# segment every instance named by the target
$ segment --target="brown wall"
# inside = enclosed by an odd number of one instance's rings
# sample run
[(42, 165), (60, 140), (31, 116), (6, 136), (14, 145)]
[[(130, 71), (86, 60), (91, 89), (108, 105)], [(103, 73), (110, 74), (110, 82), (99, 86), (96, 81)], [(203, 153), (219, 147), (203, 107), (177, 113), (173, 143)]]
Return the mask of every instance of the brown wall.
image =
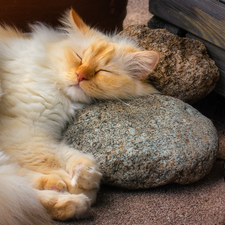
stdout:
[(28, 31), (28, 27), (27, 24), (36, 21), (41, 21), (47, 23), (51, 25), (59, 25), (58, 18), (60, 18), (63, 12), (71, 7), (73, 7), (84, 20), (90, 25), (95, 26), (102, 30), (114, 31), (116, 27), (120, 30), (122, 29), (122, 23), (126, 15), (126, 10), (127, 0), (59, 0), (5, 0), (0, 0), (0, 21), (9, 24), (13, 24), (15, 25), (24, 31)]

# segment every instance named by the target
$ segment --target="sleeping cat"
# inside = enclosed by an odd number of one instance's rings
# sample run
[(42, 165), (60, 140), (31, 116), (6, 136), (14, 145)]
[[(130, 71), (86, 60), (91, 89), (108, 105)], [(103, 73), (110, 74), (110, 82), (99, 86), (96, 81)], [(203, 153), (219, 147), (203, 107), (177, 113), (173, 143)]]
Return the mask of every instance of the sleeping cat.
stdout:
[(87, 26), (74, 10), (70, 10), (62, 21), (64, 26), (58, 30), (39, 24), (32, 26), (32, 34), (24, 34), (15, 29), (6, 26), (0, 28), (0, 162), (0, 225), (17, 225), (50, 224), (52, 219), (63, 220), (83, 217), (89, 208), (95, 201), (101, 177), (99, 168), (93, 157), (71, 148), (61, 139), (61, 132), (65, 125), (84, 104), (90, 103), (95, 99), (112, 99), (131, 98), (159, 92), (155, 88), (144, 82), (148, 74), (153, 70), (159, 59), (158, 53), (151, 51), (141, 51), (130, 41), (123, 37), (107, 36)]

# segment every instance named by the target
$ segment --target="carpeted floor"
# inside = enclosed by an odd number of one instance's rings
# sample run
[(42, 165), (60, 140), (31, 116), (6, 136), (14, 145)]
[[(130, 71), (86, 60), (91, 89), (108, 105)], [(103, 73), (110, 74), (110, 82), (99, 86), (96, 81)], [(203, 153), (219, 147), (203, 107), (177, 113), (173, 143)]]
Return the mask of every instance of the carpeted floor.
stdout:
[[(133, 225), (140, 225), (145, 224), (152, 225), (157, 224), (161, 225), (168, 224), (187, 225), (191, 224), (196, 225), (214, 225), (225, 224), (225, 183), (223, 177), (223, 171), (222, 167), (223, 161), (217, 160), (213, 169), (205, 178), (196, 183), (184, 186), (173, 184), (146, 190), (131, 191), (107, 186), (102, 186), (98, 196), (97, 202), (91, 210), (89, 218), (65, 223), (59, 223), (60, 225), (64, 224), (95, 225), (114, 225), (118, 224)], [(225, 126), (225, 117), (222, 116), (225, 114), (225, 99), (217, 94), (213, 93), (194, 106), (204, 114), (213, 120), (218, 130), (223, 131)], [(129, 0), (127, 9), (128, 13), (124, 23), (124, 27), (133, 24), (146, 24), (152, 15), (148, 11), (148, 0)], [(220, 140), (225, 132), (221, 132)], [(221, 144), (220, 148), (224, 147)]]
[(129, 225), (140, 225), (144, 224), (149, 225), (161, 225), (168, 224), (178, 225), (185, 224), (201, 225), (224, 224), (225, 218), (224, 208), (225, 194), (224, 181), (222, 177), (222, 161), (217, 161), (212, 171), (202, 180), (196, 183), (184, 186), (173, 184), (147, 190), (131, 191), (106, 186), (102, 186), (98, 196), (98, 200), (91, 210), (89, 218), (66, 223), (69, 225), (75, 224), (84, 225), (120, 225), (124, 224)]

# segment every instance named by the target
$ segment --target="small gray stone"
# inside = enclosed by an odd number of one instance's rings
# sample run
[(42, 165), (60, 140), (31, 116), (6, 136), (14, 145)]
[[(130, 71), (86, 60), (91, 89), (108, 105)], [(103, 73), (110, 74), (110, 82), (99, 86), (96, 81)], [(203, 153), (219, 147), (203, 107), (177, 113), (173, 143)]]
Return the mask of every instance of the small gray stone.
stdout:
[(149, 81), (163, 94), (173, 96), (191, 104), (192, 104), (200, 100), (210, 93), (214, 89), (219, 77), (219, 71), (213, 60), (209, 58), (206, 48), (202, 42), (192, 39), (182, 38), (169, 32), (164, 29), (151, 29), (144, 25), (132, 25), (123, 30), (119, 35), (126, 35), (133, 39), (141, 47), (146, 50), (153, 50), (160, 53), (160, 60), (154, 71), (149, 76)]
[(124, 102), (108, 101), (97, 103), (87, 107), (78, 112), (76, 119), (70, 125), (64, 135), (68, 141), (75, 148), (87, 153), (92, 153), (98, 162), (100, 166), (103, 176), (102, 182), (106, 184), (131, 189), (139, 189), (159, 186), (170, 183), (188, 184), (197, 181), (205, 176), (211, 169), (216, 158), (218, 146), (218, 139), (216, 130), (211, 121), (195, 109), (186, 103), (172, 97), (154, 94), (150, 96), (140, 98)]

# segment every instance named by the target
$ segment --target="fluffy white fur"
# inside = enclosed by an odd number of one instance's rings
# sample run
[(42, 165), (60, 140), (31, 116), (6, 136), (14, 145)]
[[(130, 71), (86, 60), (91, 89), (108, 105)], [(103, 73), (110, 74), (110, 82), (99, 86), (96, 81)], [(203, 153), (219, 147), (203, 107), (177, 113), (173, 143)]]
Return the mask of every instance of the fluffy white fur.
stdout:
[[(153, 87), (143, 82), (147, 75), (158, 62), (158, 54), (154, 52), (140, 53), (136, 46), (124, 38), (106, 36), (86, 26), (73, 10), (66, 17), (64, 21), (65, 27), (60, 30), (54, 30), (41, 24), (32, 26), (33, 32), (28, 36), (10, 28), (0, 28), (0, 168), (0, 225), (17, 225), (46, 224), (50, 223), (50, 217), (53, 219), (66, 220), (74, 217), (79, 218), (85, 214), (90, 206), (95, 200), (101, 177), (98, 166), (92, 156), (84, 154), (67, 146), (61, 139), (61, 132), (65, 125), (83, 105), (91, 102), (93, 98), (127, 98), (149, 94), (157, 92)], [(89, 78), (79, 83), (78, 78), (80, 72)], [(103, 55), (96, 55), (101, 50)], [(111, 59), (106, 62), (107, 57)]]
[(1, 218), (0, 223), (2, 225), (24, 224), (29, 225), (46, 225), (50, 224), (50, 218), (43, 206), (42, 206), (35, 193), (33, 188), (30, 185), (25, 177), (19, 176), (17, 174), (21, 167), (16, 163), (10, 163), (8, 158), (2, 153), (0, 153), (0, 183), (1, 181), (0, 198), (1, 202), (0, 207)]

